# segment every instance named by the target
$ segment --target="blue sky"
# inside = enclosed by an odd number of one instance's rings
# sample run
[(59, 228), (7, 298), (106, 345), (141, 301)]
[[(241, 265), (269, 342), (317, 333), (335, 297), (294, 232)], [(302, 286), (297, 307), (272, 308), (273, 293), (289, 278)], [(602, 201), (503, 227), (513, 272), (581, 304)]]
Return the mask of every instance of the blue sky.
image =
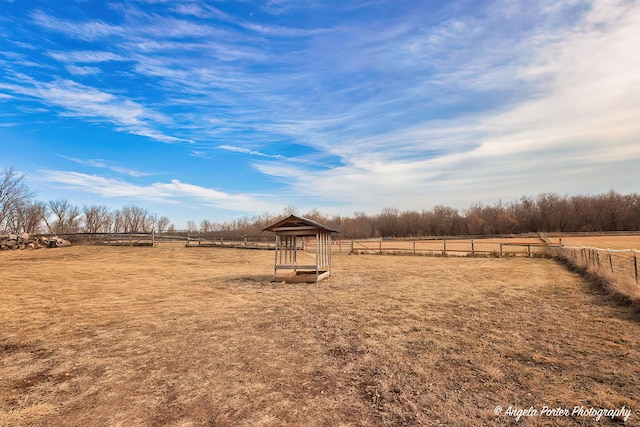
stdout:
[(0, 0), (0, 166), (22, 170), (41, 201), (65, 198), (78, 205), (103, 204), (115, 209), (132, 203), (169, 217), (180, 228), (189, 220), (223, 220), (282, 211), (286, 206), (296, 206), (302, 213), (313, 208), (327, 214), (376, 213), (387, 207), (409, 210), (431, 209), (437, 203), (464, 209), (477, 201), (488, 204), (546, 192), (591, 194), (609, 191), (637, 192), (640, 177), (640, 1), (610, 0), (576, 1), (283, 0), (195, 1), (186, 0), (72, 1)]

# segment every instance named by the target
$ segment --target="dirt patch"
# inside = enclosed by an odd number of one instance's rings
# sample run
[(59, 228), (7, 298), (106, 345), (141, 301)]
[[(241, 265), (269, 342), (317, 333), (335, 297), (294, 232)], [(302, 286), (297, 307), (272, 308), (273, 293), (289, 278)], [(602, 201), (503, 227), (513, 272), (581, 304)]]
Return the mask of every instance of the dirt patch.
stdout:
[[(333, 255), (333, 276), (315, 285), (271, 283), (273, 252), (210, 248), (194, 251), (175, 244), (153, 248), (73, 247), (50, 251), (0, 253), (0, 265), (11, 280), (0, 283), (4, 300), (0, 308), (0, 425), (167, 425), (188, 426), (235, 425), (515, 425), (514, 417), (494, 414), (495, 408), (564, 407), (633, 408), (627, 425), (640, 423), (640, 322), (629, 309), (606, 302), (588, 283), (553, 260)], [(596, 425), (593, 417), (535, 417), (520, 418), (519, 425)]]

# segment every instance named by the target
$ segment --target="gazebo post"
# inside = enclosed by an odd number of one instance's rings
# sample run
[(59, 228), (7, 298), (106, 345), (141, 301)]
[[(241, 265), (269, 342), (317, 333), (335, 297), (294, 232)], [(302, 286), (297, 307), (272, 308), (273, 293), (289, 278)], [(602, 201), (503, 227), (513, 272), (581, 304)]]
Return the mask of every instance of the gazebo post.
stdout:
[(296, 268), (294, 268), (294, 274), (297, 273), (297, 236), (293, 236), (292, 239), (293, 262), (294, 266), (296, 266)]
[(274, 281), (276, 280), (277, 274), (278, 259), (279, 245), (279, 237), (276, 233), (275, 251), (274, 268)]
[(315, 238), (316, 242), (315, 264), (316, 265), (315, 270), (316, 278), (316, 282), (318, 281), (319, 273), (319, 263), (318, 259), (319, 255), (319, 232), (316, 232)]
[(332, 255), (331, 246), (332, 242), (330, 233), (327, 237), (328, 241), (328, 249), (329, 267), (329, 274), (330, 276), (332, 271), (331, 266), (331, 257)]

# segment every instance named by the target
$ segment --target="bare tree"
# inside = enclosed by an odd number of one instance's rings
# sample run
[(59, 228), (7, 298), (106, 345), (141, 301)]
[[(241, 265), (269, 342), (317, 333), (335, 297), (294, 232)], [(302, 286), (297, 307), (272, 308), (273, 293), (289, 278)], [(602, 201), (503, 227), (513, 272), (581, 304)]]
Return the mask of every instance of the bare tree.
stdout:
[(289, 205), (283, 209), (283, 216), (287, 217), (291, 215), (296, 215), (298, 214), (298, 210), (295, 206), (291, 205)]
[(156, 222), (156, 226), (158, 233), (161, 233), (167, 229), (170, 223), (170, 219), (166, 216), (161, 216)]
[(522, 196), (519, 200), (512, 204), (509, 208), (516, 218), (518, 223), (518, 232), (531, 232), (541, 230), (541, 219), (539, 209), (535, 199), (529, 196)]
[(110, 231), (115, 233), (119, 233), (124, 232), (124, 218), (121, 210), (117, 210), (113, 213), (112, 218), (112, 222)]
[(460, 217), (457, 209), (440, 205), (436, 205), (433, 210), (435, 229), (435, 234), (440, 236), (456, 234)]
[(214, 231), (214, 223), (209, 220), (206, 219), (201, 221), (200, 226), (200, 231), (204, 233), (209, 233)]
[(380, 235), (380, 237), (388, 237), (399, 236), (398, 227), (399, 209), (388, 207), (383, 209), (382, 213), (377, 216), (375, 220), (378, 232)]
[(48, 210), (50, 213), (51, 219), (46, 218), (50, 215), (45, 215), (45, 221), (50, 232), (58, 234), (75, 233), (80, 229), (81, 221), (81, 213), (80, 208), (71, 204), (66, 198), (48, 202)]
[(6, 220), (11, 211), (17, 209), (21, 206), (26, 206), (26, 203), (33, 197), (32, 193), (24, 182), (25, 174), (17, 172), (14, 168), (4, 168), (0, 174), (0, 230), (7, 228)]
[(359, 211), (354, 213), (353, 217), (342, 218), (341, 225), (342, 236), (349, 238), (363, 238), (372, 237), (374, 233), (374, 227), (373, 220), (364, 212)]
[(640, 229), (640, 194), (636, 193), (632, 193), (625, 196), (624, 222), (623, 224), (624, 230), (636, 230)]
[(16, 203), (15, 208), (10, 210), (6, 220), (7, 228), (12, 231), (17, 233), (21, 233), (25, 232), (31, 234), (42, 232), (42, 225), (46, 210), (46, 205), (41, 202), (21, 201), (23, 202)]
[(303, 215), (304, 217), (312, 220), (317, 222), (324, 223), (326, 222), (326, 218), (317, 208), (313, 208), (308, 212)]
[(106, 206), (91, 205), (93, 206), (83, 206), (84, 222), (84, 231), (90, 233), (108, 232), (112, 223), (112, 214)]
[(28, 203), (22, 213), (23, 217), (23, 231), (31, 234), (38, 233), (42, 232), (42, 228), (43, 220), (45, 216), (46, 212), (46, 204), (42, 202), (33, 201), (33, 202)]
[(199, 230), (194, 220), (188, 220), (186, 223), (187, 230), (189, 233), (193, 233)]
[(124, 232), (147, 232), (153, 230), (155, 225), (156, 219), (155, 215), (148, 212), (148, 210), (134, 205), (127, 205), (122, 208), (121, 213)]

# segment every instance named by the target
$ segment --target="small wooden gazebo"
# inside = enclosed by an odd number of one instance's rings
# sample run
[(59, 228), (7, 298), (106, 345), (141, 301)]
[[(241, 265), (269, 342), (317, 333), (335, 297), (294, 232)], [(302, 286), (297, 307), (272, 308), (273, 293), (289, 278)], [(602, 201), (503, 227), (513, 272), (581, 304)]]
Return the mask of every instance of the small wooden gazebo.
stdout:
[[(331, 234), (339, 232), (310, 219), (290, 215), (290, 216), (264, 229), (275, 233), (276, 239), (274, 275), (274, 281), (297, 282), (316, 282), (331, 275)], [(310, 244), (315, 244), (315, 263), (311, 265), (311, 260), (298, 264), (298, 251), (305, 249), (305, 242), (308, 249)]]

